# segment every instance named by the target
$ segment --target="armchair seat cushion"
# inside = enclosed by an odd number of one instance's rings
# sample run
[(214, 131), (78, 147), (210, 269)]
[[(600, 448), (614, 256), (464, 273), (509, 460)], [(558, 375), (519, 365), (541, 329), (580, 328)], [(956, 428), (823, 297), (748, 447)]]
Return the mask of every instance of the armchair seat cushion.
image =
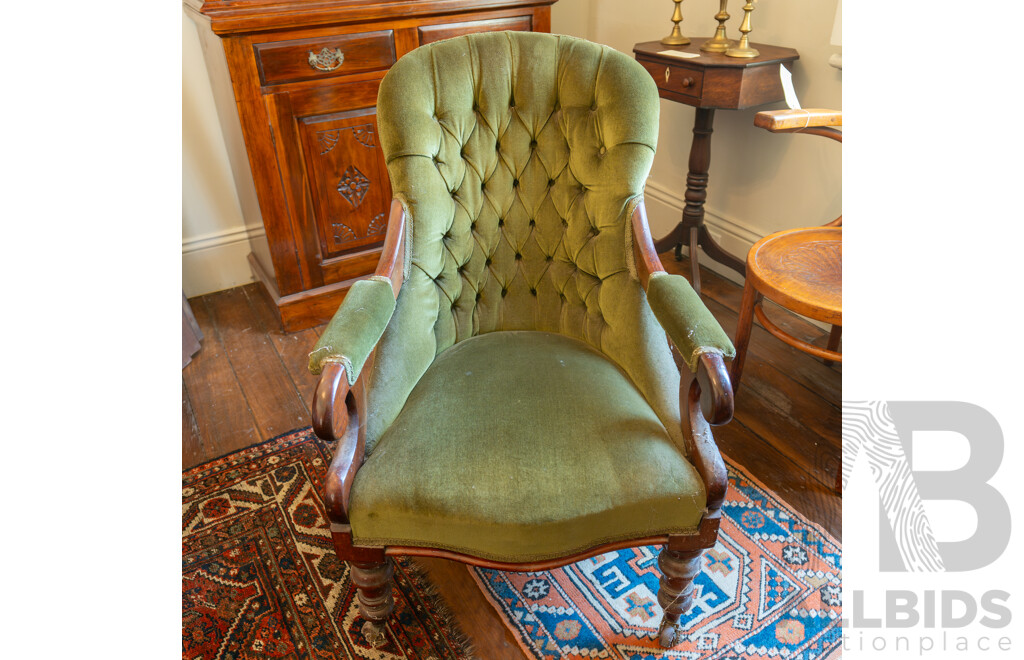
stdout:
[(676, 532), (692, 532), (700, 523), (707, 497), (699, 475), (670, 437), (658, 417), (625, 373), (598, 351), (578, 340), (545, 331), (491, 332), (462, 341), (440, 354), (415, 386), (401, 412), (355, 475), (349, 516), (355, 544), (367, 546), (415, 546), (441, 548), (496, 561), (525, 562), (568, 556), (604, 543)]

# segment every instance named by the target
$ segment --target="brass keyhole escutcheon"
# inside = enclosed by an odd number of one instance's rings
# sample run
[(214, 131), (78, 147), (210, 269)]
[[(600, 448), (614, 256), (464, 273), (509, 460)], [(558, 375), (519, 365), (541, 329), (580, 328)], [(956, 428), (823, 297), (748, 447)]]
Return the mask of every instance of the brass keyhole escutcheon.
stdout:
[(665, 71), (664, 79), (666, 84), (669, 80), (671, 70), (668, 66)]

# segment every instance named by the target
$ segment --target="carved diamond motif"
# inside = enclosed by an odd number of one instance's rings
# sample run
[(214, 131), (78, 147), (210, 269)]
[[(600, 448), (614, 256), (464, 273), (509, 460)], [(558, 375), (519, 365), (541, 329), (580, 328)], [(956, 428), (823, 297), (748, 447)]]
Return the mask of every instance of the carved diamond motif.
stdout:
[(345, 171), (337, 186), (338, 191), (354, 208), (359, 206), (365, 195), (369, 187), (370, 182), (358, 169), (353, 166), (349, 166)]

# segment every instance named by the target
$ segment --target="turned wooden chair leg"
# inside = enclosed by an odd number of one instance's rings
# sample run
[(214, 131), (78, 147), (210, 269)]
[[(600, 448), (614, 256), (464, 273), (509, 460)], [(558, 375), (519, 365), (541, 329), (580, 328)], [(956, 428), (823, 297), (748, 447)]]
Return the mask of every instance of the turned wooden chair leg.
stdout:
[(658, 565), (662, 573), (658, 595), (658, 601), (665, 612), (658, 632), (660, 646), (671, 649), (678, 641), (678, 623), (681, 616), (691, 608), (693, 601), (694, 579), (701, 569), (702, 565), (701, 559), (703, 550), (687, 551), (675, 551), (664, 548), (659, 556)]
[(387, 619), (394, 609), (395, 605), (392, 595), (393, 562), (389, 557), (384, 563), (351, 563), (351, 578), (356, 587), (360, 613), (366, 621), (362, 629), (365, 640), (373, 647), (378, 648), (386, 643), (385, 627)]
[(730, 377), (734, 398), (738, 392), (741, 376), (752, 331), (754, 315), (754, 308), (761, 298), (760, 294), (748, 279), (745, 284), (740, 308), (734, 345), (735, 349), (735, 357), (732, 362)]
[[(842, 330), (842, 326), (837, 325), (833, 325), (831, 329), (826, 348), (831, 351), (838, 351), (841, 339)], [(830, 360), (824, 360), (824, 364), (827, 366), (831, 366), (834, 362)]]

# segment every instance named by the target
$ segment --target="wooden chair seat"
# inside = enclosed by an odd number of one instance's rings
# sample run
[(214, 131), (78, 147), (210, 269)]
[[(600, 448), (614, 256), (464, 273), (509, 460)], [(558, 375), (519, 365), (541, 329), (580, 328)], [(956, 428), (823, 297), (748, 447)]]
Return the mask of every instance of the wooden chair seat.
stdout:
[(842, 227), (812, 227), (778, 232), (762, 239), (750, 250), (747, 260), (747, 277), (753, 281), (755, 288), (767, 298), (801, 315), (834, 325), (842, 325)]

